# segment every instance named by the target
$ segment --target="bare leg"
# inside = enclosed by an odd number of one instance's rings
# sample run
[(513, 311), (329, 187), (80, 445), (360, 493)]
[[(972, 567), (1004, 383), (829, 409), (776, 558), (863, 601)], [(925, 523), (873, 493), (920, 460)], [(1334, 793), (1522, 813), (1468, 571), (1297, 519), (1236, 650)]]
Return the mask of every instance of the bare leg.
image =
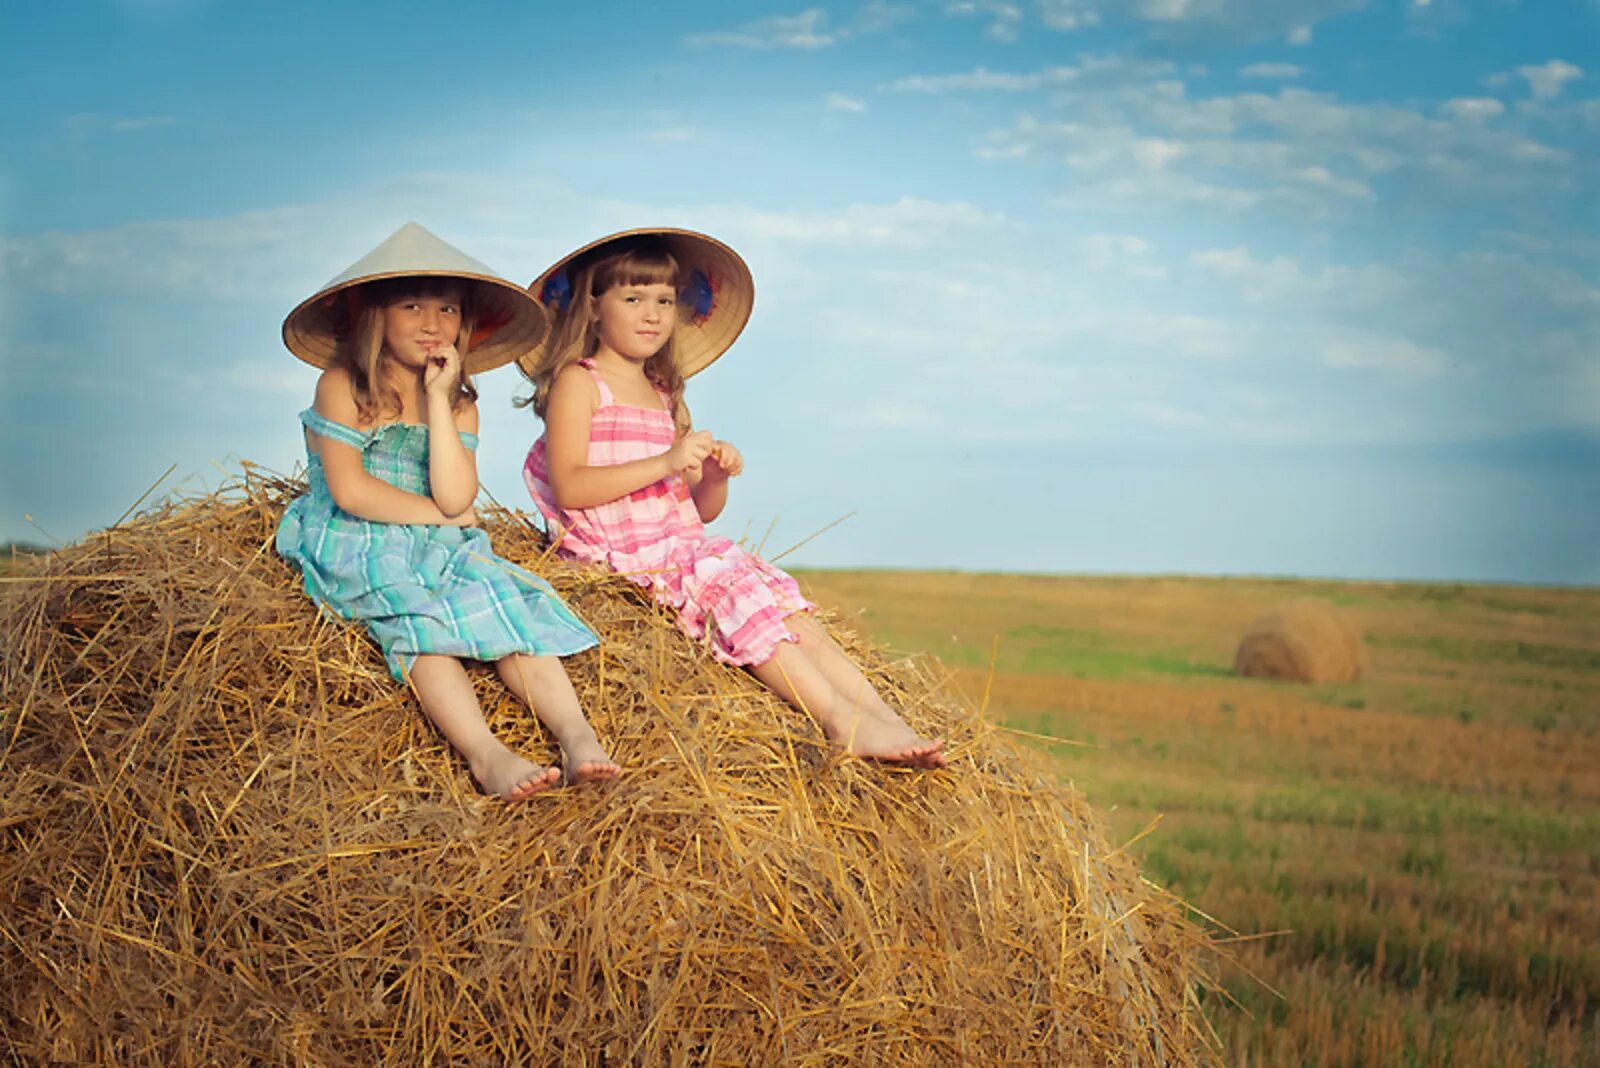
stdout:
[(537, 765), (507, 748), (489, 729), (465, 670), (455, 657), (427, 654), (418, 656), (410, 670), (410, 678), (425, 714), (469, 765), (472, 774), (483, 789), (508, 801), (521, 801), (555, 784), (559, 778), (558, 770)]
[(817, 623), (804, 613), (795, 613), (785, 619), (785, 627), (798, 638), (798, 644), (837, 691), (886, 722), (898, 724), (904, 722), (882, 699), (854, 661), (835, 643)]
[(582, 712), (578, 699), (562, 664), (557, 657), (513, 654), (496, 661), (497, 671), (512, 693), (528, 705), (556, 738), (561, 749), (563, 771), (568, 784), (615, 778), (622, 770), (607, 754)]
[(939, 752), (943, 743), (921, 738), (902, 723), (898, 727), (885, 723), (844, 698), (818, 669), (807, 654), (791, 643), (780, 643), (770, 659), (749, 669), (759, 680), (790, 705), (813, 716), (831, 741), (853, 755), (894, 762), (925, 765), (930, 757)]
[[(786, 627), (799, 639), (798, 646), (839, 694), (864, 711), (888, 726), (911, 733), (909, 725), (883, 700), (855, 662), (808, 616), (796, 612), (785, 620)], [(916, 762), (924, 766), (945, 768), (949, 761), (942, 750), (943, 739), (933, 739), (936, 747)]]

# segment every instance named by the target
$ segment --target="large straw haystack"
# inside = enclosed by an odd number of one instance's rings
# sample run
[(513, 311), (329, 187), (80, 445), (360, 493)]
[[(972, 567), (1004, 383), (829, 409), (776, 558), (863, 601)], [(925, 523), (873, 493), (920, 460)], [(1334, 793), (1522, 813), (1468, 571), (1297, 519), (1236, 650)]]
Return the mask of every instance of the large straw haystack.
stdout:
[(1235, 673), (1242, 676), (1307, 683), (1347, 682), (1357, 680), (1365, 665), (1365, 651), (1360, 638), (1326, 603), (1312, 599), (1298, 599), (1255, 620), (1242, 639), (1235, 656)]
[[(520, 514), (494, 511), (486, 524), (501, 553), (549, 577), (605, 641), (568, 664), (589, 714), (626, 770), (617, 782), (551, 792), (519, 807), (481, 797), (358, 628), (319, 616), (271, 548), (271, 532), (295, 484), (252, 474), (229, 492), (163, 507), (56, 553), (0, 586), (0, 1045), (10, 1060), (118, 1063), (475, 1064), (1193, 1064), (1209, 1058), (1192, 998), (1197, 936), (1104, 840), (1091, 811), (1032, 755), (945, 693), (926, 665), (895, 662), (840, 631), (916, 727), (949, 737), (955, 766), (946, 773), (892, 769), (832, 757), (816, 729), (693, 645), (625, 581), (556, 563)], [(550, 743), (486, 669), (475, 676), (492, 721), (511, 743), (549, 761)]]

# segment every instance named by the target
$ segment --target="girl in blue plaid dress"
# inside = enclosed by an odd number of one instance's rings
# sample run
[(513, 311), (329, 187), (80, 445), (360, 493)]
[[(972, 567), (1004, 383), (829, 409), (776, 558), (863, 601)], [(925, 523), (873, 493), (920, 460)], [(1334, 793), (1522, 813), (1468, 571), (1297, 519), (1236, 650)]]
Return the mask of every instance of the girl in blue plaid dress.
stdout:
[[(410, 224), (291, 313), (284, 327), (285, 342), (296, 355), (324, 368), (312, 407), (301, 413), (307, 449), (309, 490), (288, 507), (276, 535), (277, 551), (301, 571), (306, 592), (337, 615), (366, 623), (396, 678), (411, 684), (425, 713), (468, 764), (481, 789), (510, 801), (521, 801), (557, 783), (609, 779), (619, 772), (588, 724), (559, 658), (593, 646), (597, 639), (543, 580), (495, 556), (475, 520), (477, 396), (467, 375), (512, 360), (537, 343), (544, 330), (544, 312), (527, 293), (414, 224)], [(560, 744), (562, 768), (542, 767), (508, 748), (490, 731), (460, 659), (492, 660), (509, 690), (530, 706)]]

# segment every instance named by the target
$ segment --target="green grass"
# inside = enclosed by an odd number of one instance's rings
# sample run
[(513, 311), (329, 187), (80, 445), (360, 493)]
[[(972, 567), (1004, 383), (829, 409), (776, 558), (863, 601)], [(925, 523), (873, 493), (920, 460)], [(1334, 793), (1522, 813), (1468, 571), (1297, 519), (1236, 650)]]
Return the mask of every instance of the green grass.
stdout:
[(1370, 634), (1367, 641), (1376, 646), (1426, 652), (1442, 660), (1464, 664), (1505, 663), (1584, 672), (1600, 671), (1600, 650), (1542, 643), (1488, 639), (1471, 639), (1434, 635), (1427, 636)]
[(987, 668), (993, 659), (998, 671), (1061, 676), (1080, 679), (1119, 679), (1155, 676), (1233, 678), (1231, 665), (1206, 662), (1186, 650), (1167, 648), (1138, 648), (1116, 642), (1101, 632), (1081, 629), (1028, 625), (1006, 629), (999, 637), (998, 645), (956, 641), (941, 641), (933, 634), (876, 629), (874, 634), (892, 648), (904, 650), (929, 649), (950, 667)]

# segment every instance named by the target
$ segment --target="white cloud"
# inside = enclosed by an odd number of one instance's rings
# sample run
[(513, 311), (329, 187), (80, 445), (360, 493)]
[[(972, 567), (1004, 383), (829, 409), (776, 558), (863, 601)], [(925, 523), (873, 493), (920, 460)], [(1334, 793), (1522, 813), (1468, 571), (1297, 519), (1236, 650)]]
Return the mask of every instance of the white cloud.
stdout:
[(1418, 376), (1434, 376), (1443, 371), (1449, 362), (1446, 353), (1437, 348), (1417, 344), (1404, 338), (1363, 335), (1355, 335), (1329, 342), (1322, 348), (1322, 360), (1327, 366), (1339, 368), (1372, 368), (1394, 373)]
[(1024, 91), (1037, 89), (1047, 85), (1065, 84), (1079, 77), (1080, 72), (1076, 68), (1068, 66), (1056, 66), (1029, 73), (992, 72), (981, 66), (968, 73), (925, 76), (911, 76), (902, 78), (883, 87), (890, 91), (936, 93), (957, 90), (980, 90)]
[(840, 414), (839, 421), (842, 425), (865, 429), (918, 430), (929, 429), (938, 424), (935, 414), (925, 406), (908, 404), (891, 400), (883, 400), (868, 403)]
[(1135, 235), (1112, 233), (1083, 235), (1077, 243), (1095, 265), (1102, 265), (1112, 262), (1113, 258), (1145, 256), (1153, 252), (1157, 246), (1149, 240)]
[(1479, 120), (1500, 117), (1505, 111), (1505, 106), (1499, 101), (1492, 98), (1453, 98), (1441, 106), (1441, 110), (1454, 118), (1470, 120)]
[(231, 389), (281, 396), (309, 397), (315, 389), (318, 373), (316, 369), (298, 361), (280, 359), (271, 361), (261, 360), (250, 360), (234, 363), (210, 374)]
[(1553, 98), (1562, 92), (1567, 82), (1582, 78), (1584, 73), (1581, 68), (1560, 59), (1552, 59), (1541, 65), (1528, 65), (1517, 68), (1517, 72), (1526, 80), (1534, 97), (1541, 100)]
[(1072, 245), (1076, 260), (1096, 272), (1116, 272), (1126, 277), (1148, 281), (1163, 279), (1168, 275), (1166, 266), (1151, 259), (1157, 251), (1157, 245), (1148, 239), (1129, 234), (1113, 233), (1097, 233), (1080, 236)]
[(1258, 259), (1247, 247), (1202, 249), (1189, 255), (1189, 264), (1215, 276), (1233, 281), (1238, 296), (1247, 303), (1268, 304), (1300, 317), (1324, 313), (1336, 317), (1352, 310), (1371, 309), (1397, 302), (1421, 302), (1413, 291), (1412, 278), (1404, 271), (1380, 262), (1356, 266), (1330, 265), (1311, 272), (1286, 255)]
[[(1115, 55), (1089, 55), (1080, 56), (1073, 65), (1056, 65), (1029, 72), (992, 71), (981, 66), (969, 72), (908, 76), (879, 87), (885, 91), (920, 92), (933, 93), (959, 91), (999, 91), (1022, 92), (1054, 87), (1069, 87), (1078, 91), (1100, 90), (1110, 86), (1146, 84), (1171, 74), (1176, 68), (1172, 62)], [(1180, 84), (1160, 82), (1156, 84)]]
[(1055, 102), (1070, 122), (1023, 115), (1011, 128), (990, 130), (976, 154), (987, 159), (1057, 159), (1072, 171), (1069, 187), (1057, 200), (1085, 208), (1143, 202), (1150, 207), (1210, 205), (1231, 212), (1276, 205), (1318, 217), (1348, 211), (1353, 205), (1380, 203), (1378, 180), (1403, 178), (1454, 196), (1570, 196), (1584, 181), (1573, 154), (1563, 147), (1532, 139), (1512, 124), (1484, 122), (1494, 102), (1456, 102), (1435, 116), (1384, 102), (1347, 103), (1330, 94), (1290, 86), (1271, 94), (1257, 92), (1190, 98), (1183, 82), (1164, 80), (1089, 90), (1073, 86), (1059, 93)]
[(903, 196), (890, 204), (857, 204), (831, 211), (805, 212), (780, 212), (741, 206), (705, 208), (705, 214), (720, 221), (723, 225), (755, 237), (779, 239), (799, 244), (855, 246), (866, 248), (925, 248), (959, 238), (1013, 228), (1003, 215), (989, 212), (965, 202), (940, 202)]
[(167, 115), (156, 115), (116, 119), (111, 122), (111, 129), (115, 132), (134, 132), (174, 125), (177, 121), (175, 117)]
[(1237, 39), (1258, 39), (1284, 34), (1295, 44), (1308, 43), (1314, 23), (1367, 7), (1372, 0), (1041, 0), (1041, 15), (1046, 25), (1058, 30), (1074, 31), (1098, 25), (1107, 18), (1130, 17), (1169, 31), (1219, 33)]
[(829, 92), (824, 99), (827, 109), (854, 113), (860, 113), (868, 110), (867, 105), (864, 101), (841, 92)]
[(1117, 344), (1168, 356), (1207, 361), (1227, 360), (1249, 354), (1256, 346), (1252, 327), (1248, 322), (1186, 313), (1169, 313), (1141, 310), (1134, 312), (1118, 312), (1099, 317), (1091, 317), (1084, 327), (1105, 338), (1114, 338)]
[(827, 10), (819, 7), (808, 8), (794, 15), (764, 17), (731, 30), (696, 33), (684, 36), (684, 43), (698, 47), (729, 47), (759, 50), (815, 50), (829, 47), (846, 39), (880, 33), (915, 15), (912, 6), (873, 0), (857, 10), (846, 25), (833, 27)]
[(1252, 64), (1239, 69), (1239, 73), (1243, 78), (1287, 80), (1301, 77), (1304, 69), (1296, 64), (1277, 62), (1264, 62)]
[(1132, 415), (1163, 427), (1186, 429), (1198, 429), (1211, 425), (1212, 420), (1206, 415), (1167, 404), (1152, 402), (1138, 402), (1128, 406), (1127, 410)]
[(1101, 16), (1098, 9), (1101, 5), (1100, 0), (1040, 0), (1041, 13), (1044, 23), (1052, 29), (1069, 32), (1098, 26), (1101, 22)]
[(734, 30), (691, 34), (685, 37), (685, 42), (694, 46), (706, 47), (725, 46), (763, 50), (778, 49), (819, 49), (836, 43), (843, 35), (827, 28), (828, 14), (823, 8), (809, 8), (794, 16), (772, 16), (754, 21)]
[(948, 14), (967, 17), (982, 16), (989, 20), (983, 34), (988, 39), (1009, 43), (1016, 41), (1019, 35), (1019, 28), (1025, 16), (1022, 8), (1005, 0), (962, 0), (958, 2), (947, 3), (944, 10)]

